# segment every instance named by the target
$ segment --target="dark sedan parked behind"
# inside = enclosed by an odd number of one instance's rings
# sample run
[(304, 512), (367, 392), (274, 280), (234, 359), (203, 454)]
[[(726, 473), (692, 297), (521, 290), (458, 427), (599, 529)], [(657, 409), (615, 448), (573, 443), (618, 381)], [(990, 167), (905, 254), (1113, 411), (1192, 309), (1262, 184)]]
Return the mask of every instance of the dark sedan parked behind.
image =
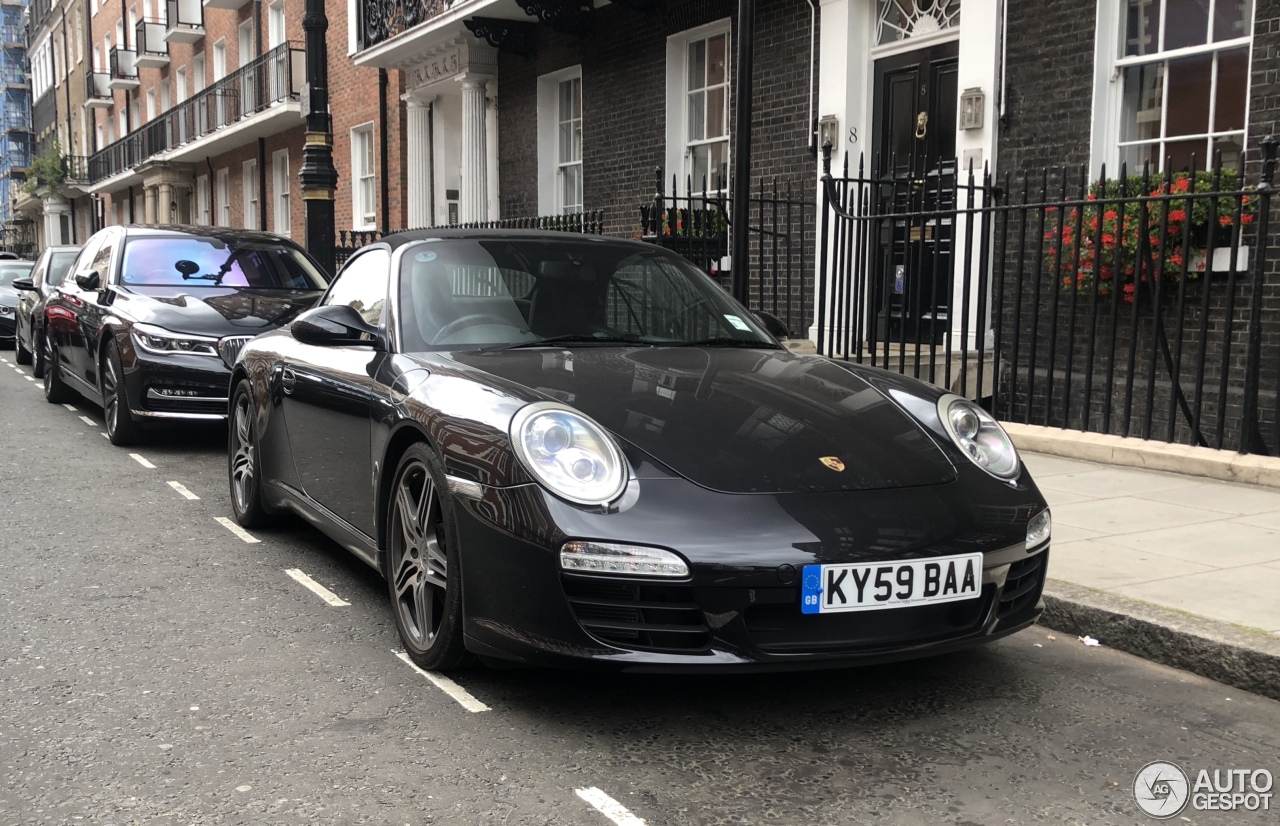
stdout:
[(108, 435), (115, 445), (138, 441), (146, 422), (162, 420), (214, 420), (226, 418), (230, 369), (241, 347), (254, 336), (287, 323), (316, 302), (327, 284), (319, 266), (289, 240), (263, 233), (203, 227), (108, 227), (91, 237), (76, 260), (71, 274), (47, 304), (45, 396), (51, 402), (63, 402), (75, 392), (103, 406)]
[(16, 341), (16, 315), (20, 292), (15, 286), (16, 282), (26, 277), (31, 271), (32, 263), (28, 261), (0, 260), (0, 344)]
[(13, 285), (21, 291), (17, 311), (17, 330), (16, 359), (19, 364), (33, 364), (32, 372), (35, 378), (43, 378), (45, 367), (45, 308), (48, 298), (54, 294), (77, 257), (80, 246), (54, 246), (46, 249), (38, 258), (28, 278), (18, 280)]
[(645, 243), (551, 233), (427, 230), (392, 235), (351, 258), (316, 309), (246, 345), (234, 369), (228, 463), (234, 515), (247, 526), (282, 508), (299, 513), (384, 575), (405, 652), (423, 668), (458, 668), (477, 655), (534, 663), (641, 669), (812, 668), (932, 654), (980, 644), (1029, 626), (1039, 615), (1050, 533), (1049, 511), (1004, 430), (980, 405), (914, 379), (864, 366), (789, 353), (742, 307), (688, 261)]

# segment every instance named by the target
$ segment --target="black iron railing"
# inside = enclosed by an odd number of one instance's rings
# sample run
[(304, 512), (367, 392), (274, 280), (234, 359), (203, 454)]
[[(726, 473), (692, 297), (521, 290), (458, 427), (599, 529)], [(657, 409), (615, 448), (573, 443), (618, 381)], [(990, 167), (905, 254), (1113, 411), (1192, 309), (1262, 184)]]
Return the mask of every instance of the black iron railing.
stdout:
[(66, 183), (87, 183), (89, 179), (89, 157), (80, 155), (63, 155), (63, 161)]
[(360, 49), (367, 49), (418, 25), (450, 9), (457, 0), (359, 0), (358, 13), (358, 40)]
[(1266, 333), (1280, 325), (1280, 300), (1264, 289), (1276, 143), (1265, 141), (1261, 167), (1249, 175), (1222, 165), (1160, 174), (1150, 168), (1092, 179), (1084, 169), (1000, 177), (936, 164), (926, 173), (875, 177), (860, 167), (839, 177), (825, 175), (818, 289), (818, 352), (918, 376), (962, 395), (984, 400), (997, 416), (1010, 421), (1280, 456), (1280, 338)]
[[(603, 235), (604, 221), (604, 210), (589, 210), (583, 212), (541, 216), (519, 217), (486, 222), (478, 222), (443, 225), (434, 228), (500, 229), (523, 229), (556, 231), (581, 234)], [(374, 230), (340, 230), (336, 250), (336, 266), (340, 267), (356, 250), (373, 243), (392, 232), (384, 233)]]
[(158, 154), (180, 147), (261, 112), (281, 102), (297, 100), (304, 77), (304, 52), (301, 44), (285, 43), (270, 50), (216, 83), (162, 113), (151, 121), (92, 156), (89, 165), (90, 180), (95, 183), (131, 169)]
[[(815, 206), (812, 202), (794, 194), (791, 185), (761, 179), (749, 198), (749, 258), (747, 262), (750, 309), (769, 313), (780, 319), (793, 336), (806, 336), (812, 320), (813, 247)], [(730, 271), (723, 266), (728, 263), (731, 198), (723, 193), (708, 192), (704, 180), (701, 193), (694, 190), (693, 182), (686, 178), (683, 195), (674, 176), (668, 191), (660, 168), (655, 173), (656, 194), (653, 201), (640, 207), (642, 239), (672, 250), (693, 262), (729, 290)]]

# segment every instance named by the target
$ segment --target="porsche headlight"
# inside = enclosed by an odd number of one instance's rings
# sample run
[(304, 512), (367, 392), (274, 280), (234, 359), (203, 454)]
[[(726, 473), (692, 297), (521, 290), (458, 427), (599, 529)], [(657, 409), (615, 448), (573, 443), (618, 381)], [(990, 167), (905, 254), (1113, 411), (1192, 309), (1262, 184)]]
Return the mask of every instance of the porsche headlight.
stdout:
[(1013, 443), (1005, 431), (993, 417), (974, 402), (949, 393), (938, 400), (939, 417), (948, 433), (955, 443), (973, 463), (992, 475), (1003, 480), (1013, 480), (1020, 473), (1020, 461)]
[(153, 325), (139, 323), (133, 325), (131, 332), (134, 345), (145, 351), (164, 355), (176, 353), (183, 353), (217, 357), (217, 339), (213, 338), (176, 333)]
[(628, 473), (621, 451), (610, 436), (591, 419), (567, 406), (552, 402), (537, 402), (522, 408), (511, 421), (510, 435), (516, 454), (533, 476), (553, 493), (569, 501), (586, 505), (602, 505), (616, 499), (627, 485)]

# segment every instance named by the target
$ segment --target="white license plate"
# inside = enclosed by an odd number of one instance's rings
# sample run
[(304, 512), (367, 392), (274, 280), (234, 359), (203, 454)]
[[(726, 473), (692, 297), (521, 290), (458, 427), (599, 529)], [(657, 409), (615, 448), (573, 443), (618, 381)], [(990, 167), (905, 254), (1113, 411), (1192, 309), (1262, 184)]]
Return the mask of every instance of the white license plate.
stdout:
[(884, 609), (964, 600), (978, 597), (981, 592), (983, 554), (973, 554), (925, 559), (843, 565), (805, 565), (802, 570), (801, 609), (804, 614), (813, 614)]

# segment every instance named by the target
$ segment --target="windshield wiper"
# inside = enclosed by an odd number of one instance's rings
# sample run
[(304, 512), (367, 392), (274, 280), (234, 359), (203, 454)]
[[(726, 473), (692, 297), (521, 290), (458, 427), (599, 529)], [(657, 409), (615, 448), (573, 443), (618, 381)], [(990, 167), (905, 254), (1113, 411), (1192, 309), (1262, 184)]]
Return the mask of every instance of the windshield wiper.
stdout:
[(675, 346), (706, 346), (710, 347), (716, 346), (773, 349), (780, 349), (778, 345), (762, 340), (741, 339), (729, 337), (713, 337), (700, 340), (681, 342), (674, 342)]
[(480, 352), (517, 349), (559, 344), (623, 344), (643, 346), (653, 346), (652, 343), (643, 341), (635, 337), (630, 337), (607, 335), (577, 334), (565, 334), (532, 340), (481, 348)]

